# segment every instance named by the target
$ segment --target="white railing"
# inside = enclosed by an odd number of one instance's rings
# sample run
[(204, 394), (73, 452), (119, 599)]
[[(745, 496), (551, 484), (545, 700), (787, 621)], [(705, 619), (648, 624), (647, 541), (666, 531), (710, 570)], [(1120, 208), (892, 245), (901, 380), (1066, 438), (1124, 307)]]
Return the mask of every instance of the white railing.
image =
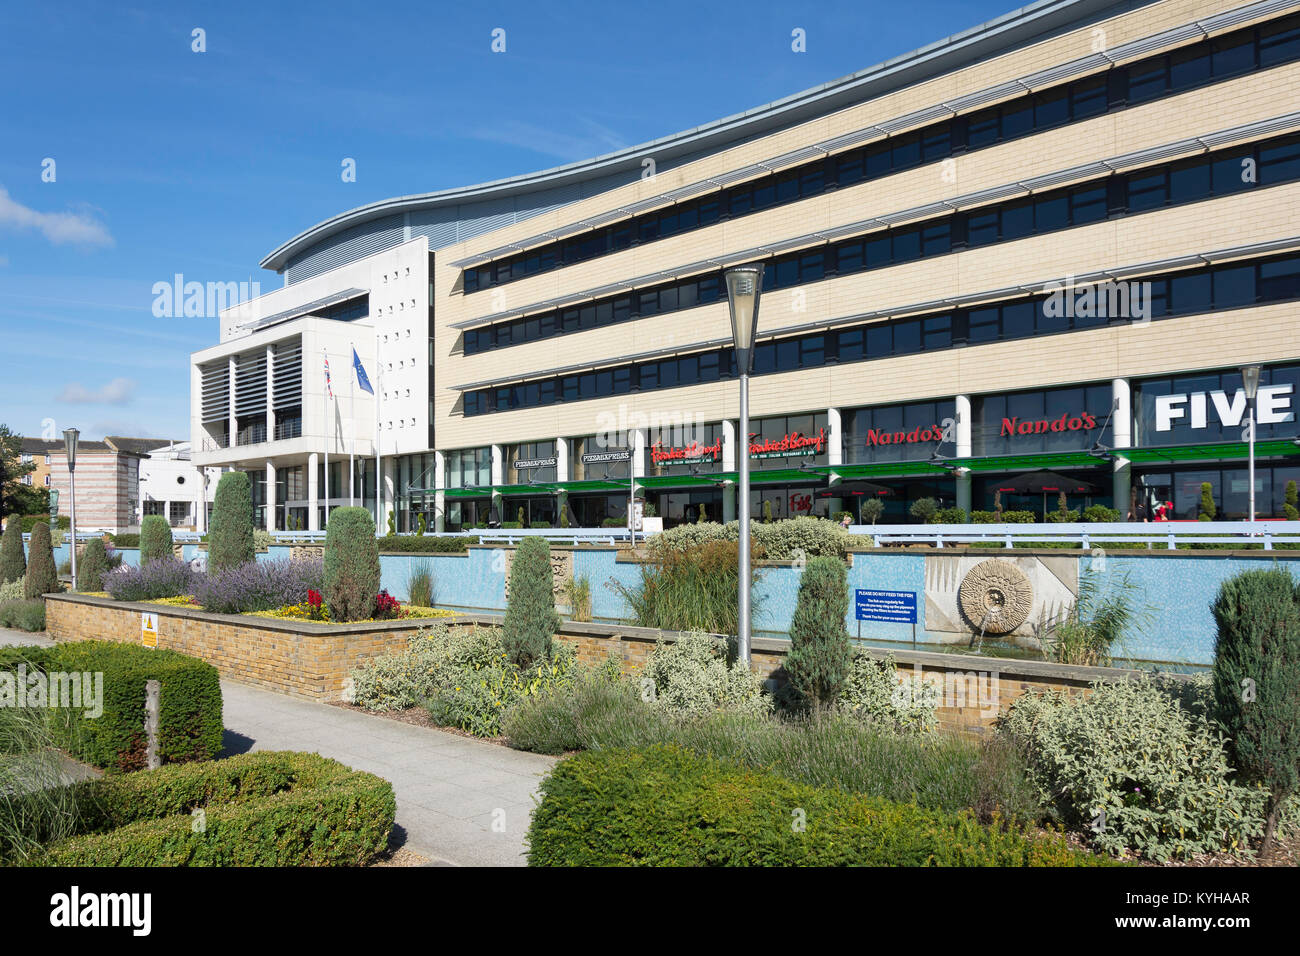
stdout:
[(1086, 549), (1111, 544), (1143, 545), (1148, 548), (1176, 549), (1181, 544), (1255, 545), (1271, 551), (1277, 544), (1300, 544), (1300, 521), (1210, 521), (1079, 523), (892, 525), (852, 525), (850, 533), (871, 536), (877, 546), (892, 544), (931, 544), (939, 548), (952, 544), (999, 543), (1006, 548), (1037, 542), (1076, 543)]

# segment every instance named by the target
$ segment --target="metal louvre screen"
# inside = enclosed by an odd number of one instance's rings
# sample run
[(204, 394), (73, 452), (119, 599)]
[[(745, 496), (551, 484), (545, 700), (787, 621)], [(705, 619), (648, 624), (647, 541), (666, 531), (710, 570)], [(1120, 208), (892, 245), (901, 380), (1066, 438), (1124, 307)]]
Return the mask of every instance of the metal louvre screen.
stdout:
[(300, 407), (302, 403), (302, 361), (301, 338), (278, 343), (274, 347), (274, 365), (272, 389), (273, 393), (273, 407), (276, 411)]
[(201, 417), (204, 424), (226, 420), (229, 416), (229, 369), (226, 361), (222, 360), (219, 364), (201, 367)]
[(236, 418), (265, 412), (267, 401), (266, 355), (264, 349), (254, 353), (238, 357), (236, 366), (235, 409)]

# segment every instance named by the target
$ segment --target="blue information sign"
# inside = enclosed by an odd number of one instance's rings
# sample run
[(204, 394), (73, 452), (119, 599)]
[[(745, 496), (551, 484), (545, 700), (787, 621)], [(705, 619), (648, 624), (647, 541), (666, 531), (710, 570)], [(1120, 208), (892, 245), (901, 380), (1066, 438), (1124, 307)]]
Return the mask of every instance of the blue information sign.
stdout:
[(896, 623), (917, 624), (917, 592), (855, 589), (855, 608), (857, 621), (863, 620)]

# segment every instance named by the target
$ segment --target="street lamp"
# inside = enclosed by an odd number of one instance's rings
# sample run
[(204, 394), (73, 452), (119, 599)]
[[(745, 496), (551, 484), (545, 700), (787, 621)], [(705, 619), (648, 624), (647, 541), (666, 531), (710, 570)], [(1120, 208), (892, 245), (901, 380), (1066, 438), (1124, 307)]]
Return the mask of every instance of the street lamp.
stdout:
[(740, 500), (739, 563), (738, 656), (748, 667), (750, 660), (750, 553), (749, 426), (748, 381), (752, 365), (764, 268), (762, 264), (733, 267), (725, 272), (737, 370), (740, 382), (739, 413), (739, 426), (741, 446), (739, 457), (739, 496)]
[(1261, 365), (1242, 366), (1241, 371), (1244, 390), (1246, 394), (1248, 419), (1247, 428), (1247, 438), (1249, 449), (1249, 521), (1254, 522), (1256, 517), (1255, 496), (1255, 402), (1261, 374)]
[(69, 428), (64, 431), (66, 453), (70, 484), (70, 538), (72, 590), (76, 591), (77, 573), (76, 527), (75, 504), (75, 469), (77, 446), (80, 432), (75, 428)]

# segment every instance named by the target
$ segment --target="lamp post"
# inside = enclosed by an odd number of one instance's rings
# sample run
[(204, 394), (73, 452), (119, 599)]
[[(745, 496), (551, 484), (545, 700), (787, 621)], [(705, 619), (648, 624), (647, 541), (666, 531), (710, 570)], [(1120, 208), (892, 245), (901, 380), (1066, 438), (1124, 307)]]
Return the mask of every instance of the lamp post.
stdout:
[(750, 662), (750, 612), (751, 608), (750, 581), (751, 551), (749, 501), (750, 492), (748, 439), (749, 431), (748, 380), (752, 365), (764, 268), (762, 264), (733, 267), (725, 272), (737, 370), (740, 382), (739, 405), (739, 427), (741, 446), (739, 457), (739, 570), (738, 657), (747, 667)]
[(1261, 374), (1261, 365), (1242, 366), (1241, 373), (1247, 400), (1247, 438), (1249, 451), (1248, 466), (1249, 492), (1249, 520), (1253, 523), (1256, 517), (1255, 490), (1255, 402)]
[(70, 484), (70, 541), (72, 586), (71, 590), (76, 591), (77, 573), (76, 526), (75, 503), (75, 468), (77, 447), (79, 436), (79, 430), (75, 428), (69, 428), (64, 431), (66, 453)]

